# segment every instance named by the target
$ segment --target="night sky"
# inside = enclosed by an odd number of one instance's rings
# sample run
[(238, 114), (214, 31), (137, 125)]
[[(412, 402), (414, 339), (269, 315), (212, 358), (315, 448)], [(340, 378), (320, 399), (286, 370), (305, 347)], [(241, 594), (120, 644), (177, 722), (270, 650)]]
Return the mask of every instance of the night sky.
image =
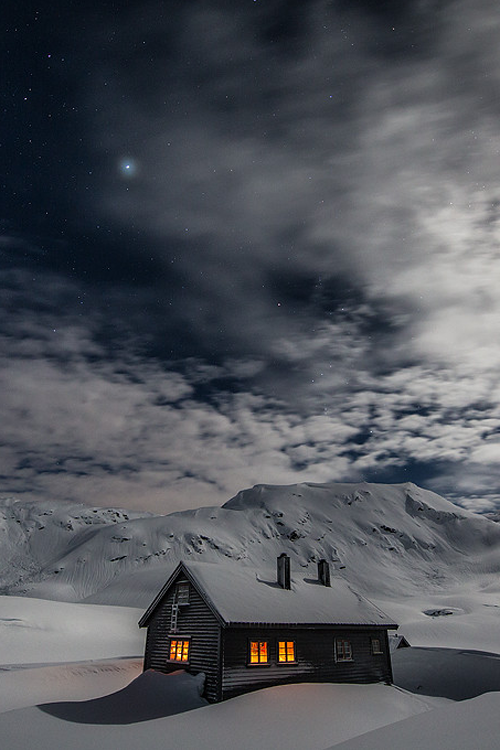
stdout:
[(5, 2), (2, 7), (1, 76), (2, 85), (0, 247), (0, 494), (142, 509), (160, 513), (223, 502), (252, 484), (339, 481), (415, 482), (480, 512), (500, 506), (500, 10), (494, 0), (295, 0), (174, 0), (167, 2)]

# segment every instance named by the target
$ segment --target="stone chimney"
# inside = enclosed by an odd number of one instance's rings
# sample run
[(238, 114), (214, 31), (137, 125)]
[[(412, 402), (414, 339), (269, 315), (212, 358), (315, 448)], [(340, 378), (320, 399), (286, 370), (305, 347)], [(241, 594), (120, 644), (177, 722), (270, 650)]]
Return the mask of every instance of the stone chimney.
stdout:
[(290, 567), (290, 560), (289, 556), (283, 553), (277, 558), (277, 581), (279, 586), (284, 589), (290, 590), (291, 586)]
[(329, 564), (326, 559), (321, 559), (318, 563), (318, 580), (323, 586), (330, 587), (331, 583), (330, 582), (330, 569)]

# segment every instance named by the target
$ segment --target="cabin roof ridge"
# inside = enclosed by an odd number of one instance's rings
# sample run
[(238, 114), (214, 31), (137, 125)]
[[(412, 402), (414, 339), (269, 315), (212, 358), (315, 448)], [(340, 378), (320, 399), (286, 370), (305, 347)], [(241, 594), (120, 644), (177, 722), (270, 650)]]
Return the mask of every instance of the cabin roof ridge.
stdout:
[(392, 629), (396, 626), (392, 619), (373, 602), (355, 590), (344, 577), (332, 577), (329, 587), (308, 576), (309, 571), (304, 571), (291, 575), (290, 588), (284, 588), (269, 570), (257, 571), (248, 565), (228, 566), (215, 563), (181, 560), (160, 591), (139, 621), (140, 628), (145, 626), (182, 571), (223, 627), (239, 623), (273, 623), (280, 624), (293, 623), (305, 625), (357, 625), (384, 626)]

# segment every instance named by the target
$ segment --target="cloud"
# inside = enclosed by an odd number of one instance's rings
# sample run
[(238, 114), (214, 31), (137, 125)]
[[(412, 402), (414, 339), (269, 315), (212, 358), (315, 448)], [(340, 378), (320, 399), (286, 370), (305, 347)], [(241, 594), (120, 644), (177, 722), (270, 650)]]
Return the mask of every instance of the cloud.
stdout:
[[(91, 57), (85, 91), (90, 133), (99, 167), (100, 187), (80, 198), (79, 210), (87, 219), (119, 237), (120, 252), (101, 246), (116, 274), (99, 287), (50, 267), (50, 252), (35, 267), (33, 248), (22, 272), (23, 241), (9, 236), (0, 245), (11, 256), (4, 324), (2, 376), (6, 395), (4, 476), (7, 489), (162, 510), (222, 502), (243, 487), (258, 482), (399, 477), (418, 469), (427, 485), (484, 509), (496, 501), (500, 424), (498, 255), (500, 194), (496, 173), (500, 143), (498, 100), (498, 14), (492, 2), (408, 3), (386, 12), (370, 3), (330, 3), (319, 0), (302, 4), (284, 18), (285, 3), (251, 3), (226, 9), (219, 3), (174, 4), (167, 19), (159, 3), (146, 4), (108, 25), (102, 22), (83, 39)], [(125, 177), (117, 167), (125, 153), (138, 169)], [(139, 281), (120, 279), (125, 255)]]
[[(4, 397), (1, 461), (4, 492), (58, 498), (166, 512), (183, 508), (223, 502), (243, 487), (261, 482), (288, 483), (297, 481), (360, 480), (391, 468), (403, 470), (409, 463), (453, 468), (453, 486), (457, 498), (463, 501), (469, 466), (482, 467), (482, 483), (498, 474), (495, 448), (500, 432), (499, 392), (470, 374), (457, 383), (454, 370), (414, 366), (376, 377), (361, 331), (363, 318), (359, 311), (344, 322), (324, 327), (316, 339), (291, 342), (280, 354), (294, 368), (325, 368), (325, 381), (311, 382), (308, 394), (294, 375), (273, 379), (275, 395), (263, 374), (261, 361), (228, 358), (227, 362), (216, 367), (198, 358), (169, 363), (144, 355), (137, 340), (113, 349), (98, 343), (98, 316), (81, 317), (68, 311), (55, 329), (37, 309), (28, 314), (29, 300), (25, 299), (22, 314), (10, 316), (8, 334), (1, 338), (0, 386)], [(51, 288), (71, 297), (69, 284), (49, 278)], [(334, 351), (335, 373), (329, 374), (324, 366)], [(492, 507), (491, 493), (485, 492), (481, 507)], [(349, 349), (344, 341), (359, 342)], [(437, 483), (444, 481), (438, 470)], [(40, 290), (48, 288), (41, 279)]]
[[(373, 35), (388, 45), (387, 28), (361, 4), (342, 12), (323, 2), (305, 4), (300, 15), (302, 30), (288, 40), (294, 53), (270, 45), (262, 32), (272, 12), (249, 9), (223, 13), (217, 4), (196, 5), (172, 22), (180, 37), (175, 46), (156, 49), (155, 66), (165, 77), (151, 81), (150, 65), (127, 66), (137, 19), (128, 19), (122, 30), (122, 44), (113, 46), (114, 80), (102, 67), (92, 92), (103, 119), (98, 138), (108, 152), (133, 148), (142, 167), (141, 177), (125, 186), (111, 174), (105, 191), (95, 196), (103, 212), (124, 227), (132, 221), (146, 234), (164, 242), (164, 265), (186, 275), (192, 325), (213, 335), (222, 324), (232, 345), (246, 349), (260, 332), (260, 339), (294, 338), (303, 320), (318, 316), (311, 297), (284, 323), (277, 314), (278, 297), (272, 278), (293, 276), (303, 288), (306, 277), (336, 278), (346, 274), (355, 296), (362, 293), (374, 308), (390, 308), (391, 317), (407, 320), (402, 333), (407, 357), (492, 367), (498, 364), (494, 338), (500, 311), (495, 287), (498, 235), (498, 191), (495, 169), (500, 143), (497, 112), (490, 90), (499, 70), (493, 7), (484, 1), (479, 9), (467, 2), (441, 6), (434, 29), (427, 18), (434, 6), (412, 4), (407, 16), (418, 23), (418, 47), (409, 54), (384, 57), (375, 53)], [(147, 47), (158, 31), (153, 4), (146, 24), (139, 25)], [(405, 16), (395, 16), (409, 35)], [(104, 78), (107, 84), (104, 99), (99, 92)]]

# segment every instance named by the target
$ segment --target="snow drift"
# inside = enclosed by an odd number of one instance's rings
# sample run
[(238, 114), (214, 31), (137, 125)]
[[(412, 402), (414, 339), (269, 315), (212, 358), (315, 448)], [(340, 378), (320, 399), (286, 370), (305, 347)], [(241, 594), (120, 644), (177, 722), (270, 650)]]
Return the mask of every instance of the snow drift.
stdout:
[(181, 713), (208, 705), (208, 701), (201, 697), (204, 685), (204, 677), (201, 673), (194, 676), (182, 670), (167, 675), (153, 670), (148, 670), (134, 679), (129, 685), (112, 694), (85, 701), (63, 701), (55, 703), (47, 703), (39, 707), (47, 714), (68, 721), (91, 724), (130, 724)]

